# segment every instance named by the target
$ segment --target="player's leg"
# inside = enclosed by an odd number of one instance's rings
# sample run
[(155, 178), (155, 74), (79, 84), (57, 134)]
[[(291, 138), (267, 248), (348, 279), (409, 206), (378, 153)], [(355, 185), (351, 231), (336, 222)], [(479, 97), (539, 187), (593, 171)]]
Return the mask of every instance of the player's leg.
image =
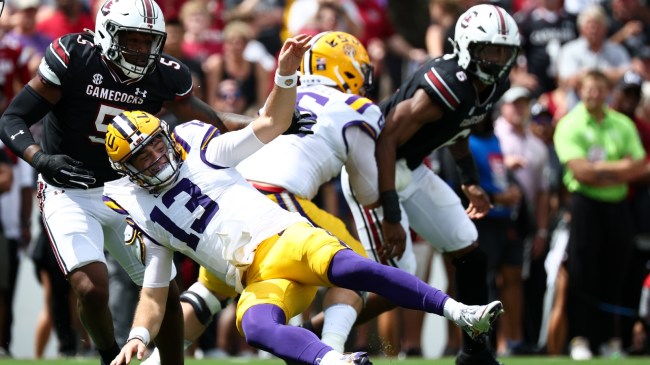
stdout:
[[(477, 243), (478, 235), (477, 230), (465, 211), (458, 196), (444, 181), (423, 165), (413, 170), (413, 182), (409, 186), (408, 196), (401, 200), (410, 222), (412, 228), (428, 242), (451, 259), (455, 267), (457, 294), (458, 301), (469, 304), (477, 304), (486, 303), (488, 299), (487, 272), (487, 257)], [(490, 364), (497, 364), (489, 350), (485, 341), (477, 341), (466, 333), (463, 336), (463, 349), (456, 360), (458, 364), (470, 364), (476, 362)]]
[(108, 364), (119, 354), (119, 348), (115, 340), (111, 315), (108, 306), (108, 275), (104, 254), (104, 239), (101, 224), (91, 210), (93, 199), (101, 201), (101, 189), (92, 189), (84, 191), (71, 189), (65, 190), (43, 184), (41, 192), (41, 203), (43, 207), (44, 227), (50, 239), (54, 253), (77, 298), (80, 319), (96, 346), (104, 364)]
[(402, 270), (378, 263), (358, 255), (325, 231), (305, 224), (294, 224), (283, 232), (274, 243), (265, 242), (258, 246), (253, 264), (247, 271), (247, 282), (252, 283), (269, 278), (281, 278), (304, 285), (315, 286), (329, 286), (334, 285), (354, 290), (362, 290), (374, 292), (402, 307), (420, 310), (445, 316), (461, 326), (474, 337), (489, 330), (491, 322), (502, 312), (501, 302), (494, 302), (486, 306), (467, 306), (457, 302), (441, 291), (430, 286), (415, 276)]
[[(341, 174), (341, 184), (344, 196), (352, 213), (354, 221), (360, 241), (366, 251), (368, 257), (379, 263), (399, 268), (409, 273), (414, 274), (416, 269), (416, 262), (412, 247), (412, 241), (410, 235), (407, 235), (405, 252), (400, 259), (381, 260), (378, 252), (383, 245), (382, 228), (381, 223), (383, 219), (383, 211), (381, 208), (375, 209), (365, 209), (356, 198), (354, 193), (351, 188), (349, 181), (349, 177), (344, 168)], [(394, 309), (396, 307), (394, 303), (380, 296), (373, 293), (369, 293), (365, 306), (357, 318), (356, 324), (364, 323), (387, 311)], [(408, 218), (403, 211), (401, 224), (406, 232), (410, 231)]]
[[(306, 326), (311, 327), (315, 333), (320, 334), (322, 341), (329, 345), (337, 351), (343, 352), (345, 343), (363, 305), (367, 292), (355, 292), (344, 288), (332, 287), (327, 289), (323, 301), (323, 313), (316, 316), (313, 322), (310, 318)], [(366, 252), (360, 242), (350, 233), (342, 220), (317, 206), (309, 200), (300, 198), (290, 193), (268, 194), (268, 197), (277, 202), (285, 209), (297, 212), (310, 221), (313, 225), (324, 229), (332, 234), (362, 256), (366, 256)]]

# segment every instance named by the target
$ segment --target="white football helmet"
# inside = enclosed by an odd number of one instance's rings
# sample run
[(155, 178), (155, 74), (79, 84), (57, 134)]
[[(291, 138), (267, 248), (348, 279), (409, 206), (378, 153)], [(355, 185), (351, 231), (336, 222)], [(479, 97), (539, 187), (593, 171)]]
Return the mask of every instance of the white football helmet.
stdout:
[(485, 84), (492, 84), (508, 73), (515, 62), (520, 46), (520, 37), (517, 25), (513, 18), (501, 7), (489, 4), (481, 4), (472, 7), (460, 16), (455, 27), (455, 34), (453, 43), (459, 66), (477, 77)]
[[(142, 77), (155, 68), (155, 66), (159, 59), (166, 39), (165, 23), (161, 8), (152, 0), (106, 0), (97, 13), (96, 26), (94, 37), (96, 45), (107, 59), (122, 69), (126, 76), (134, 79)], [(126, 32), (138, 32), (154, 36), (150, 51), (145, 52), (128, 48), (126, 42)]]

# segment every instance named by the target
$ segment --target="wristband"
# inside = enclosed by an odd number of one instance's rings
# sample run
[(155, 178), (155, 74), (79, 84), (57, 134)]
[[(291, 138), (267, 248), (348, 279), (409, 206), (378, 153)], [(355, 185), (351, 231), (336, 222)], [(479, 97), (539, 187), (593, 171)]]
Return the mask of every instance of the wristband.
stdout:
[(399, 223), (401, 220), (401, 211), (399, 203), (399, 199), (396, 190), (393, 189), (380, 193), (380, 201), (382, 205), (384, 218), (387, 222), (394, 223)]
[(472, 185), (479, 184), (479, 174), (472, 154), (468, 153), (467, 155), (456, 161), (457, 170), (459, 174), (459, 178), (462, 185)]
[(143, 327), (134, 327), (136, 328), (132, 328), (129, 334), (127, 341), (128, 342), (134, 339), (138, 339), (139, 340), (147, 347), (150, 341), (150, 334), (147, 328)]
[(297, 86), (298, 78), (298, 74), (299, 73), (295, 72), (291, 75), (285, 76), (279, 74), (277, 70), (276, 69), (274, 80), (275, 84), (279, 87), (284, 88), (291, 88)]

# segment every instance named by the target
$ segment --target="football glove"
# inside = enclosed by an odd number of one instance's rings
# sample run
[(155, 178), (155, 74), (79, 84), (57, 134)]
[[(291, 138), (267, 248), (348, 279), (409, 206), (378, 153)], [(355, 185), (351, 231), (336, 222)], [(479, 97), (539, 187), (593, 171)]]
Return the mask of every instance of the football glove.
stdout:
[(72, 188), (88, 189), (89, 185), (93, 184), (97, 181), (93, 176), (93, 172), (79, 167), (83, 164), (66, 155), (49, 155), (39, 150), (32, 158), (32, 166), (46, 179), (48, 179), (63, 187)]
[(297, 108), (295, 108), (289, 128), (283, 133), (284, 135), (297, 134), (313, 134), (313, 131), (311, 129), (316, 122), (316, 119), (314, 115), (310, 113), (305, 111), (301, 111)]

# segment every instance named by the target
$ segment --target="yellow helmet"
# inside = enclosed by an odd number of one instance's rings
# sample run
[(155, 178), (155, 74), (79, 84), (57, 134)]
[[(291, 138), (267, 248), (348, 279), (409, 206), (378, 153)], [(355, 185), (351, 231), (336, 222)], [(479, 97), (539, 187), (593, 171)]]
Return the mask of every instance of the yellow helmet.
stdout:
[[(175, 142), (169, 133), (167, 123), (144, 111), (126, 111), (115, 117), (108, 127), (105, 142), (105, 146), (112, 168), (122, 174), (129, 176), (133, 182), (147, 189), (159, 189), (174, 181), (178, 175), (181, 162), (181, 158)], [(138, 171), (129, 160), (134, 156), (146, 145), (160, 140), (167, 152), (149, 165)], [(169, 162), (163, 168), (159, 168), (159, 161), (165, 157)], [(156, 170), (148, 171), (156, 165)]]
[(365, 48), (357, 38), (350, 34), (338, 31), (318, 33), (311, 41), (312, 46), (304, 55), (300, 66), (301, 78), (301, 83), (306, 85), (319, 84), (338, 87), (341, 91), (352, 94), (365, 95), (372, 87), (373, 68)]

